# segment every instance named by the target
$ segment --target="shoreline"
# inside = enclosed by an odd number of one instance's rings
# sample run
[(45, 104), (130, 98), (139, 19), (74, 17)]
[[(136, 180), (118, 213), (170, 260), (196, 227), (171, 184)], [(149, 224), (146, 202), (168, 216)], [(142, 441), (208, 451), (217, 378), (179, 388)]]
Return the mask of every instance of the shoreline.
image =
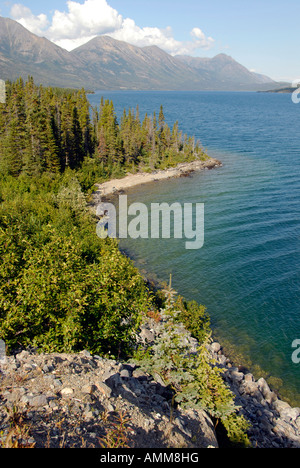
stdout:
[(101, 197), (106, 197), (131, 188), (153, 182), (175, 178), (183, 177), (197, 171), (207, 170), (211, 170), (215, 168), (222, 167), (222, 163), (218, 160), (214, 158), (210, 158), (205, 161), (195, 161), (188, 163), (181, 163), (175, 167), (156, 171), (150, 173), (140, 172), (133, 174), (129, 174), (123, 178), (119, 179), (112, 179), (101, 184), (94, 184), (98, 189), (92, 194), (93, 201), (93, 205), (97, 203)]
[[(103, 201), (109, 201), (114, 200), (114, 197), (136, 187), (145, 185), (150, 183), (190, 176), (194, 173), (223, 167), (223, 163), (219, 160), (209, 156), (206, 161), (196, 161), (185, 163), (180, 163), (175, 167), (162, 170), (157, 170), (150, 173), (142, 172), (138, 172), (134, 174), (128, 173), (125, 177), (118, 179), (111, 179), (101, 184), (95, 184), (97, 190), (93, 192), (91, 201), (89, 204), (92, 211)], [(162, 285), (163, 280), (156, 277), (149, 276), (145, 270), (142, 270), (137, 266), (142, 276), (148, 283), (148, 281), (160, 289)], [(226, 358), (232, 360), (236, 363), (239, 357), (234, 351), (226, 356)], [(277, 388), (276, 391), (279, 397), (293, 405), (290, 397), (286, 395), (281, 395)], [(129, 252), (121, 252), (125, 255), (135, 262)], [(240, 362), (238, 366), (246, 368), (250, 366)], [(222, 348), (226, 347), (222, 342)], [(215, 330), (212, 330), (212, 331), (215, 336)]]
[[(254, 426), (250, 432), (253, 438), (260, 441), (258, 445), (264, 448), (274, 447), (282, 449), (282, 441), (285, 440), (284, 448), (291, 446), (298, 448), (300, 443), (300, 408), (296, 407), (289, 403), (289, 399), (270, 387), (263, 377), (259, 378), (252, 374), (250, 370), (232, 356), (230, 357), (224, 354), (224, 348), (216, 338), (213, 344), (211, 350), (217, 363), (225, 372), (224, 380), (233, 392), (237, 402), (244, 413)], [(195, 172), (222, 167), (223, 163), (213, 157), (205, 161), (196, 161), (189, 163), (182, 163), (175, 167), (150, 173), (129, 174), (121, 179), (113, 179), (102, 184), (95, 184), (98, 190), (93, 193), (93, 206), (101, 202), (102, 197), (106, 198), (115, 195), (132, 188), (153, 182), (188, 176)], [(146, 331), (153, 333), (155, 326)]]

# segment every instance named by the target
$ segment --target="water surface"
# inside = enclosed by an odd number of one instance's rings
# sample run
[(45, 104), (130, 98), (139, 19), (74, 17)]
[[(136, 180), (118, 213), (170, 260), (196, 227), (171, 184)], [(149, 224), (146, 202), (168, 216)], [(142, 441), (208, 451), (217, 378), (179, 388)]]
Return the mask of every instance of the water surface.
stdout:
[(181, 130), (199, 139), (210, 155), (223, 161), (223, 168), (196, 174), (192, 177), (160, 182), (133, 189), (129, 192), (129, 202), (138, 201), (149, 205), (155, 202), (205, 203), (205, 246), (199, 251), (185, 250), (185, 241), (173, 240), (123, 240), (120, 246), (129, 252), (141, 269), (166, 281), (172, 272), (174, 285), (181, 295), (207, 305), (214, 329), (222, 341), (234, 344), (252, 363), (260, 366), (265, 372), (282, 381), (283, 389), (293, 395), (295, 404), (300, 405), (300, 365), (292, 362), (292, 342), (300, 337), (300, 209), (299, 200), (300, 178), (300, 105), (293, 104), (290, 95), (249, 93), (173, 92), (100, 92), (90, 97), (93, 105), (99, 104), (101, 95), (113, 100), (119, 118), (125, 109), (138, 107), (142, 118), (145, 113), (151, 114), (163, 104), (167, 122), (171, 125), (178, 119)]

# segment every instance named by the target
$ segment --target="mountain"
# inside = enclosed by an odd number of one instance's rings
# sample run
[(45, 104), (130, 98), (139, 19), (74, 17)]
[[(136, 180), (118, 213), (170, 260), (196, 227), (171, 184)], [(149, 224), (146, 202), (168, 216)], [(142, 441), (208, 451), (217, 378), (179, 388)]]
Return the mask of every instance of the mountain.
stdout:
[(270, 78), (251, 72), (227, 55), (221, 54), (211, 59), (182, 56), (173, 57), (156, 46), (144, 47), (137, 47), (107, 36), (99, 36), (70, 52), (63, 49), (45, 38), (38, 37), (13, 20), (0, 17), (0, 78), (14, 80), (21, 76), (26, 80), (29, 75), (34, 77), (36, 83), (54, 86), (97, 89), (180, 90), (213, 90), (236, 91), (256, 91), (280, 87)]
[(158, 89), (165, 90), (194, 89), (198, 87), (201, 79), (194, 70), (190, 69), (178, 60), (155, 46), (140, 48), (121, 41), (118, 41), (107, 36), (99, 36), (71, 52), (71, 56), (76, 58), (88, 68), (97, 79), (97, 84), (100, 88), (121, 89), (141, 89), (145, 90)]
[(30, 75), (34, 77), (36, 81), (46, 85), (61, 86), (82, 86), (85, 82), (80, 78), (81, 66), (72, 56), (69, 52), (57, 46), (45, 38), (38, 37), (30, 32), (20, 24), (7, 18), (0, 17), (0, 77), (3, 79), (9, 79), (13, 80), (21, 76), (25, 79)]
[(225, 54), (220, 54), (212, 58), (205, 58), (185, 56), (176, 56), (176, 58), (196, 71), (200, 77), (205, 77), (210, 84), (210, 89), (215, 90), (237, 90), (235, 91), (255, 90), (259, 88), (264, 88), (266, 84), (270, 87), (270, 84), (276, 84), (272, 79), (266, 76), (251, 72), (246, 68), (237, 62), (231, 57)]

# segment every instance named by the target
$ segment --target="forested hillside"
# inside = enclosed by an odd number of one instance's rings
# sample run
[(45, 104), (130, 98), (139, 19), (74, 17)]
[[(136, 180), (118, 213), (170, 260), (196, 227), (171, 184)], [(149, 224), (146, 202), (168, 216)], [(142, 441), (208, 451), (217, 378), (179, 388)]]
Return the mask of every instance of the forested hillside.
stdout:
[(204, 157), (202, 150), (192, 139), (181, 134), (176, 123), (171, 131), (165, 121), (162, 107), (157, 118), (145, 116), (141, 123), (138, 111), (125, 111), (119, 124), (116, 118), (113, 103), (102, 100), (98, 109), (91, 109), (84, 90), (79, 91), (37, 87), (31, 78), (25, 83), (20, 79), (14, 83), (6, 83), (6, 103), (0, 105), (0, 246), (1, 257), (0, 276), (0, 338), (5, 340), (10, 350), (30, 345), (49, 351), (75, 351), (85, 348), (98, 353), (126, 354), (129, 350), (142, 313), (146, 313), (151, 307), (150, 293), (138, 272), (127, 258), (122, 256), (115, 241), (98, 239), (93, 218), (87, 207), (87, 195), (95, 183), (113, 176), (123, 176), (126, 171), (147, 170), (173, 165), (181, 161)]
[(90, 183), (93, 176), (98, 179), (109, 178), (112, 174), (122, 176), (126, 171), (138, 169), (151, 170), (171, 166), (183, 161), (188, 161), (204, 157), (203, 151), (193, 139), (181, 134), (176, 122), (172, 129), (166, 124), (162, 106), (157, 119), (155, 112), (151, 117), (146, 115), (141, 123), (138, 110), (125, 110), (120, 123), (118, 123), (112, 101), (101, 101), (99, 108), (91, 109), (85, 91), (77, 91), (37, 87), (31, 78), (25, 83), (20, 79), (14, 83), (6, 83), (6, 104), (0, 104), (0, 170), (2, 174), (35, 176), (45, 172), (61, 173), (67, 168), (74, 170), (81, 169), (83, 175), (91, 177), (85, 182)]

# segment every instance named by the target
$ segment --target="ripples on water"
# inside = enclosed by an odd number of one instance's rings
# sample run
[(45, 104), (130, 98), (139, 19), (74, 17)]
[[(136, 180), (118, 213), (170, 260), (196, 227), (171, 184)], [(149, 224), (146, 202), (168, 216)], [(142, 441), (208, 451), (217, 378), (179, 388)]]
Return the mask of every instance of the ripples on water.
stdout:
[(176, 289), (188, 299), (194, 299), (207, 306), (214, 327), (221, 339), (229, 341), (269, 374), (284, 381), (284, 389), (292, 393), (299, 406), (300, 366), (292, 363), (292, 342), (300, 337), (300, 315), (299, 310), (300, 288), (299, 264), (300, 256), (300, 215), (299, 200), (300, 178), (300, 105), (293, 104), (289, 95), (245, 93), (105, 92), (91, 96), (92, 104), (99, 104), (101, 95), (113, 100), (119, 117), (124, 108), (139, 106), (141, 117), (147, 112), (151, 114), (163, 104), (166, 118), (171, 126), (177, 119), (183, 131), (200, 139), (209, 154), (222, 160), (223, 168), (196, 174), (192, 177), (131, 189), (128, 202), (138, 201), (149, 205), (153, 202), (205, 203), (205, 246), (199, 251), (185, 251), (183, 240), (130, 241), (122, 242), (122, 247), (130, 252), (137, 261), (146, 260), (146, 271), (166, 281), (172, 271)]

